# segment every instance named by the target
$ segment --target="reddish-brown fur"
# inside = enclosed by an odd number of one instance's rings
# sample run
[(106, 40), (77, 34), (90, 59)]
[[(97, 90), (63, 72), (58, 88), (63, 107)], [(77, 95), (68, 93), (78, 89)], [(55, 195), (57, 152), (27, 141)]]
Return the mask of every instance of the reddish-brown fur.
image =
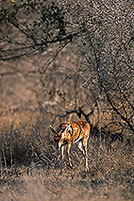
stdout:
[[(86, 169), (88, 169), (88, 159), (87, 148), (87, 144), (91, 128), (91, 127), (88, 122), (79, 121), (77, 122), (69, 122), (60, 124), (56, 131), (51, 126), (51, 129), (54, 134), (54, 140), (57, 142), (59, 151), (62, 157), (63, 160), (64, 156), (63, 153), (64, 149), (64, 145), (67, 144), (67, 152), (70, 166), (72, 167), (71, 161), (70, 158), (70, 149), (72, 145), (73, 144), (79, 141), (78, 148), (82, 151), (86, 158)], [(83, 148), (84, 146), (84, 150)]]

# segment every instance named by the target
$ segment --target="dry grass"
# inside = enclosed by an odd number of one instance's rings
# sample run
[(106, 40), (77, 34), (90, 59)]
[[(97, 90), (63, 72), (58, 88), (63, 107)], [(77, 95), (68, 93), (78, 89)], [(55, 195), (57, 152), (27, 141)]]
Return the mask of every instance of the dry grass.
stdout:
[[(133, 200), (133, 181), (130, 177), (127, 172), (123, 172), (127, 175), (126, 176), (118, 172), (118, 176), (121, 176), (125, 179), (122, 182), (116, 178), (107, 178), (101, 179), (101, 177), (93, 177), (90, 173), (85, 175), (83, 172), (76, 170), (71, 171), (67, 170), (62, 171), (64, 172), (60, 176), (60, 171), (52, 169), (53, 170), (40, 169), (42, 170), (35, 170), (32, 176), (25, 173), (21, 176), (19, 178), (15, 177), (11, 179), (5, 184), (1, 188), (1, 200), (27, 200), (31, 201), (36, 200), (40, 201), (41, 200), (62, 200), (69, 201), (70, 199), (75, 200), (93, 200), (91, 201), (100, 200), (118, 200), (122, 201), (127, 199), (128, 200)], [(126, 177), (129, 181), (125, 180)], [(112, 176), (114, 177), (114, 173)], [(128, 173), (131, 174), (131, 172)]]
[[(96, 201), (97, 200), (101, 201), (110, 200), (108, 201), (116, 200), (121, 201), (130, 200), (130, 201), (134, 200), (134, 150), (133, 141), (128, 143), (128, 138), (123, 141), (116, 140), (109, 148), (107, 143), (100, 140), (97, 130), (93, 130), (94, 135), (90, 139), (88, 148), (89, 158), (89, 172), (84, 172), (84, 157), (78, 150), (76, 146), (73, 146), (71, 153), (71, 158), (75, 168), (71, 170), (68, 166), (67, 156), (61, 167), (61, 161), (58, 159), (56, 147), (52, 135), (49, 130), (49, 120), (45, 117), (36, 119), (36, 121), (29, 116), (25, 119), (21, 118), (21, 113), (19, 118), (23, 120), (19, 124), (15, 124), (15, 119), (9, 115), (6, 121), (10, 120), (10, 124), (7, 123), (5, 127), (1, 127), (0, 132), (0, 186), (1, 184), (0, 193), (0, 200), (11, 201), (11, 200), (18, 201), (22, 201), (27, 200), (31, 201), (36, 200), (38, 201), (43, 200), (51, 200), (49, 201), (63, 200), (67, 201), (71, 199), (75, 201), (86, 200)], [(0, 123), (4, 125), (4, 117)]]

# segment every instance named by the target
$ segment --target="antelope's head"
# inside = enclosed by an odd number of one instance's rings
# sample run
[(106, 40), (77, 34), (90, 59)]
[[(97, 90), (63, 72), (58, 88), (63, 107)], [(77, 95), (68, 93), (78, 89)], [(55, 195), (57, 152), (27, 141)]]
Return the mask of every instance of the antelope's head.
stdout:
[(59, 125), (58, 129), (56, 131), (51, 125), (50, 128), (51, 130), (54, 134), (54, 139), (57, 143), (58, 145), (59, 150), (61, 146), (65, 143), (67, 142), (65, 141), (68, 141), (69, 136), (72, 131), (72, 129), (70, 125), (71, 124), (62, 123), (64, 124)]

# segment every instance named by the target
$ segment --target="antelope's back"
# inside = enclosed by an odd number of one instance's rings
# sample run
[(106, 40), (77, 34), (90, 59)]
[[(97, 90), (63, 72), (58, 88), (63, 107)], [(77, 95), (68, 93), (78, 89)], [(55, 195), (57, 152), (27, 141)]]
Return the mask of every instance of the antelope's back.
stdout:
[(71, 122), (63, 123), (58, 126), (57, 131), (54, 136), (54, 140), (57, 141), (59, 141), (62, 136), (62, 134), (65, 130), (68, 125), (70, 125), (72, 130), (71, 135), (73, 139), (73, 141), (75, 141), (79, 139), (79, 138), (83, 138), (86, 135), (88, 138), (90, 131), (90, 126), (87, 122), (81, 121), (77, 121), (79, 122)]
[(83, 121), (79, 121), (77, 122), (70, 122), (70, 126), (71, 125), (73, 131), (72, 132), (74, 142), (75, 141), (79, 139), (79, 138), (83, 138), (85, 136), (89, 137), (87, 136), (89, 136), (91, 127), (90, 127), (89, 123)]

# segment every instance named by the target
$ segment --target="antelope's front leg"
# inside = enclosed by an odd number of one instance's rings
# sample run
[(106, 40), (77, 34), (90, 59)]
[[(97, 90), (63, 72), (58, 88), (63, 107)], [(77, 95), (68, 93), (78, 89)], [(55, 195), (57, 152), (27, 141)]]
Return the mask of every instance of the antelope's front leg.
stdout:
[(71, 162), (70, 155), (71, 142), (70, 144), (69, 142), (68, 146), (67, 151), (69, 163), (70, 167), (73, 168), (73, 166)]
[(61, 149), (61, 157), (63, 161), (64, 159), (64, 146), (62, 146)]
[(62, 142), (58, 142), (58, 146), (59, 158), (61, 156), (62, 161), (64, 158), (64, 146), (60, 143)]

